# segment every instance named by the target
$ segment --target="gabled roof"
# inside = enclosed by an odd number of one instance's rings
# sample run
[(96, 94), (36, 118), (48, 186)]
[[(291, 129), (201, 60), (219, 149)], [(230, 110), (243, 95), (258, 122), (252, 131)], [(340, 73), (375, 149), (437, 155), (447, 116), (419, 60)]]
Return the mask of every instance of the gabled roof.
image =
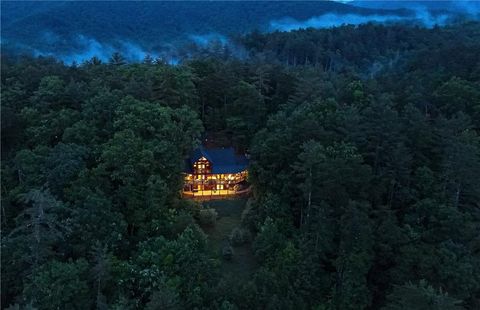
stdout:
[(204, 157), (211, 163), (212, 167), (212, 173), (216, 174), (237, 173), (245, 170), (248, 164), (248, 159), (244, 155), (240, 155), (236, 154), (233, 148), (208, 148), (200, 147), (194, 151), (188, 161), (187, 168), (187, 173), (192, 173), (193, 164), (201, 158)]

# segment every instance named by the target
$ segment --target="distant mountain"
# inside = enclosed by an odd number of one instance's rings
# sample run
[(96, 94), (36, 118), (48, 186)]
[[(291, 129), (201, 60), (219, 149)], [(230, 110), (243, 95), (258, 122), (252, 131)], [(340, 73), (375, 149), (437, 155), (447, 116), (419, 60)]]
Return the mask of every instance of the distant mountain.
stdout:
[(402, 1), (396, 0), (373, 1), (369, 0), (354, 0), (347, 3), (348, 4), (359, 7), (375, 9), (379, 8), (388, 9), (406, 9), (424, 8), (434, 13), (443, 11), (452, 12), (459, 12), (477, 15), (480, 10), (480, 2), (476, 0), (428, 0), (418, 1), (406, 0)]
[[(332, 1), (221, 1), (147, 1), (143, 2), (115, 1), (2, 1), (1, 27), (2, 48), (7, 51), (26, 52), (36, 55), (54, 55), (68, 62), (87, 59), (95, 55), (105, 58), (115, 51), (120, 51), (132, 60), (140, 59), (147, 54), (157, 55), (174, 51), (182, 44), (204, 45), (216, 40), (224, 45), (229, 36), (241, 34), (257, 29), (261, 31), (288, 30), (306, 27), (329, 27), (348, 23), (357, 24), (371, 21), (384, 22), (416, 17), (415, 11), (404, 5), (382, 5), (390, 1), (355, 1), (347, 3)], [(435, 19), (430, 23), (437, 23)]]
[(53, 53), (62, 53), (83, 49), (85, 45), (97, 42), (119, 48), (122, 42), (129, 42), (149, 51), (162, 50), (167, 45), (187, 40), (197, 40), (199, 44), (204, 39), (212, 38), (212, 34), (217, 35), (228, 35), (242, 33), (256, 29), (267, 32), (270, 28), (270, 21), (288, 17), (298, 20), (303, 20), (326, 13), (367, 15), (374, 14), (388, 14), (386, 10), (355, 7), (345, 4), (330, 1), (308, 2), (285, 2), (281, 1), (257, 2), (228, 1), (224, 2), (199, 1), (183, 2), (160, 2), (154, 1), (140, 2), (118, 1), (66, 1), (62, 2), (48, 1), (2, 1), (2, 42), (14, 46), (38, 52)]

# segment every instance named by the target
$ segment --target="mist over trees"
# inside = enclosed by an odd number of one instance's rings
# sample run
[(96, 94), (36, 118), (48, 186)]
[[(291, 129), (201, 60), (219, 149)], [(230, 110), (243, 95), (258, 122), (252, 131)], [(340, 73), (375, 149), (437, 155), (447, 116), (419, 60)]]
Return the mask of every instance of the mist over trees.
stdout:
[(94, 56), (106, 62), (114, 52), (121, 52), (129, 62), (141, 62), (146, 55), (163, 58), (173, 64), (185, 59), (189, 59), (203, 53), (205, 48), (227, 47), (238, 58), (246, 57), (236, 38), (252, 31), (268, 32), (294, 30), (302, 28), (330, 28), (346, 24), (355, 25), (371, 22), (378, 23), (395, 23), (428, 27), (448, 25), (463, 20), (480, 20), (480, 5), (475, 1), (389, 1), (218, 1), (148, 1), (140, 3), (133, 1), (7, 1), (2, 1), (2, 52), (22, 53), (37, 56), (53, 56), (68, 64), (85, 62)]
[[(231, 57), (224, 49), (206, 53), (174, 66), (149, 56), (140, 63), (130, 63), (118, 52), (107, 62), (95, 58), (69, 67), (51, 57), (11, 57), (2, 53), (1, 83), (2, 167), (2, 308), (19, 309), (465, 309), (480, 309), (480, 56), (480, 24), (473, 22), (429, 29), (416, 26), (370, 24), (329, 29), (269, 33), (253, 32), (239, 39), (249, 58)], [(181, 198), (184, 161), (205, 136), (215, 136), (217, 140), (250, 152), (249, 180), (254, 188), (243, 215), (238, 240), (250, 238), (257, 266), (250, 278), (225, 279), (220, 268), (222, 257), (211, 248), (211, 241), (198, 221), (200, 204)]]

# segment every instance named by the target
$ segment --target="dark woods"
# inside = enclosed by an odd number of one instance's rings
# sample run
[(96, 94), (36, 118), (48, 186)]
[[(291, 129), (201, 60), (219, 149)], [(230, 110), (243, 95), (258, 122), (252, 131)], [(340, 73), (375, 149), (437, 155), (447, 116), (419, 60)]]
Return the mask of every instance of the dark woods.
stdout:
[[(14, 309), (460, 309), (480, 308), (480, 88), (480, 26), (474, 23), (434, 29), (372, 25), (266, 34), (253, 33), (240, 39), (250, 57), (242, 61), (219, 53), (194, 58), (174, 67), (147, 57), (143, 63), (127, 64), (119, 53), (108, 64), (95, 60), (69, 67), (48, 58), (2, 58), (2, 308), (13, 304)], [(183, 161), (204, 135), (216, 137), (217, 142), (251, 151), (250, 179), (254, 189), (242, 222), (254, 236), (253, 247), (259, 267), (249, 280), (222, 279), (218, 258), (212, 254), (208, 239), (193, 217), (198, 205), (181, 199)]]

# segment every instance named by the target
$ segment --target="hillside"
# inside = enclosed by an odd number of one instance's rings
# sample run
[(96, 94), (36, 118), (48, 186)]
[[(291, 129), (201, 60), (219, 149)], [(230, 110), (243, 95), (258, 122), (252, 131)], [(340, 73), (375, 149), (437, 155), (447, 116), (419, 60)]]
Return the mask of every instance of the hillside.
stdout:
[(241, 34), (257, 29), (261, 31), (274, 30), (271, 25), (272, 21), (291, 19), (301, 21), (326, 14), (335, 14), (353, 16), (372, 16), (409, 15), (407, 10), (390, 10), (363, 8), (331, 1), (306, 2), (290, 1), (232, 1), (221, 2), (216, 1), (168, 2), (151, 1), (145, 2), (79, 1), (49, 2), (27, 1), (2, 1), (2, 44), (10, 50), (32, 53), (36, 55), (51, 55), (61, 56), (84, 53), (88, 56), (118, 49), (128, 55), (132, 51), (154, 54), (168, 51), (186, 43), (193, 43), (201, 45), (215, 39), (223, 40), (230, 35)]
[(480, 25), (474, 8), (461, 9), (447, 1), (418, 6), (418, 1), (390, 2), (389, 11), (364, 1), (331, 2), (2, 2), (2, 51), (0, 59), (1, 137), (1, 309), (196, 310), (465, 310), (480, 309)]

